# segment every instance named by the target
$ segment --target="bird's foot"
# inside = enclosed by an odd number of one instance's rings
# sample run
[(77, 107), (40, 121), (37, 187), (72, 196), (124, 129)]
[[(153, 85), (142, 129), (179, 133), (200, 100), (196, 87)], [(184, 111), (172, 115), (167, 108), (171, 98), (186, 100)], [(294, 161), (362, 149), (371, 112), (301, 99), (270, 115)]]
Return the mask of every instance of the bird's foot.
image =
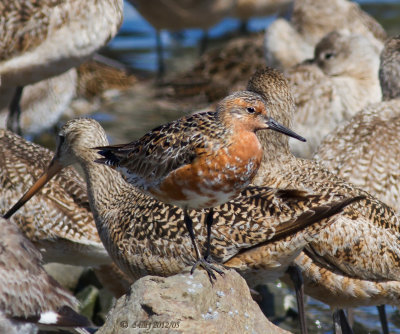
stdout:
[(223, 270), (220, 269), (215, 266), (209, 262), (209, 260), (204, 258), (200, 258), (202, 259), (197, 260), (193, 266), (191, 270), (191, 274), (193, 274), (193, 273), (198, 266), (200, 266), (204, 268), (207, 272), (211, 282), (212, 284), (214, 279), (215, 280), (216, 280), (216, 276), (215, 276), (214, 272), (217, 272), (220, 276), (224, 275), (224, 274)]

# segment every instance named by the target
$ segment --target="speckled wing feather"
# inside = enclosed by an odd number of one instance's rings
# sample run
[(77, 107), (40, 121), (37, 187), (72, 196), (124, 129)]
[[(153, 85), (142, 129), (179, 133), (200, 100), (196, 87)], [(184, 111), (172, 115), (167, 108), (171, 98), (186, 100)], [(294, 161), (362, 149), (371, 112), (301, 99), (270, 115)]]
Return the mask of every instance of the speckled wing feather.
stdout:
[[(41, 314), (47, 311), (57, 312), (63, 310), (63, 314), (66, 318), (60, 319), (66, 326), (71, 325), (70, 321), (74, 321), (76, 326), (87, 326), (89, 324), (86, 318), (80, 316), (70, 309), (77, 308), (77, 300), (60, 286), (56, 281), (47, 274), (41, 264), (41, 255), (29, 241), (25, 238), (14, 224), (0, 217), (0, 225), (2, 233), (0, 235), (0, 311), (4, 312), (8, 317), (15, 318), (24, 318), (38, 321)], [(69, 316), (74, 316), (70, 319), (69, 320)]]
[[(311, 243), (315, 252), (327, 262), (332, 264), (348, 276), (369, 280), (374, 279), (391, 279), (396, 280), (400, 272), (400, 250), (398, 246), (398, 241), (400, 237), (400, 221), (394, 210), (370, 195), (370, 194), (335, 176), (314, 161), (297, 159), (296, 164), (287, 170), (282, 170), (281, 179), (268, 180), (265, 173), (265, 181), (269, 185), (284, 187), (294, 187), (302, 189), (312, 189), (318, 192), (321, 196), (328, 196), (333, 201), (349, 196), (365, 196), (365, 198), (344, 208), (342, 214), (335, 216), (335, 223), (324, 229), (316, 240)], [(370, 256), (375, 252), (385, 255), (381, 257)]]
[[(330, 195), (323, 196), (305, 191), (283, 190), (264, 187), (249, 187), (236, 198), (236, 199), (214, 208), (211, 250), (213, 258), (224, 263), (240, 253), (268, 244), (274, 240), (287, 238), (286, 244), (290, 244), (291, 237), (286, 237), (291, 233), (297, 233), (297, 242), (302, 247), (333, 221), (328, 219), (339, 212), (347, 205), (360, 198), (343, 198), (332, 201)], [(136, 200), (126, 202), (121, 206), (122, 198), (115, 194), (115, 204), (110, 203), (107, 210), (112, 212), (115, 205), (119, 206), (118, 220), (120, 223), (118, 233), (113, 234), (112, 239), (114, 256), (123, 268), (134, 277), (150, 274), (170, 275), (181, 270), (187, 265), (191, 264), (195, 257), (191, 247), (191, 242), (184, 224), (183, 210), (177, 207), (159, 202), (129, 186), (130, 196)], [(206, 240), (205, 220), (208, 212), (202, 210), (189, 210), (192, 219), (199, 246), (204, 247)], [(118, 254), (135, 254), (129, 258)]]
[[(64, 263), (77, 263), (77, 261), (83, 265), (92, 265), (109, 263), (111, 260), (100, 240), (91, 212), (86, 190), (86, 184), (75, 170), (69, 167), (63, 170), (58, 174), (33, 198), (12, 217), (11, 221), (17, 224), (23, 233), (38, 247), (44, 250), (43, 255), (46, 261), (60, 261)], [(52, 157), (52, 152), (38, 145), (28, 142), (12, 132), (0, 129), (0, 214), (4, 214), (34, 182), (38, 179), (47, 167)]]
[[(226, 215), (230, 212), (238, 212), (237, 216), (232, 217), (232, 221), (227, 228), (231, 229), (228, 234), (233, 240), (226, 247), (228, 248), (235, 244), (236, 250), (250, 248), (258, 247), (274, 240), (282, 239), (297, 232), (302, 231), (315, 223), (321, 223), (321, 226), (328, 226), (327, 222), (322, 223), (323, 220), (332, 216), (340, 212), (350, 204), (361, 200), (364, 196), (338, 199), (332, 202), (327, 196), (294, 189), (277, 189), (265, 187), (259, 187), (251, 186), (246, 189), (234, 200), (214, 209), (218, 214), (214, 214), (214, 226), (217, 226), (227, 219)], [(248, 232), (246, 234), (240, 233), (243, 224), (245, 224)], [(237, 242), (239, 237), (241, 241)], [(225, 224), (229, 225), (226, 220)]]
[(372, 194), (400, 213), (400, 188), (399, 184), (400, 172), (400, 147), (398, 137), (400, 130), (400, 119), (399, 114), (400, 100), (393, 100), (370, 105), (355, 115), (351, 120), (340, 126), (326, 137), (320, 146), (315, 157), (323, 165), (334, 173)]
[[(67, 19), (65, 10), (56, 11), (52, 21), (52, 15), (49, 15), (56, 7), (62, 5), (63, 1), (57, 0), (9, 0), (0, 2), (0, 61), (28, 50), (37, 45), (38, 41), (45, 39), (49, 29), (57, 29), (57, 21), (59, 26)], [(68, 7), (68, 4), (63, 5)]]
[(262, 34), (256, 34), (248, 37), (235, 39), (229, 42), (224, 46), (205, 52), (194, 66), (189, 71), (179, 74), (167, 84), (173, 87), (175, 92), (175, 98), (190, 97), (194, 97), (198, 98), (203, 92), (209, 102), (216, 101), (223, 98), (232, 92), (244, 89), (248, 79), (256, 70), (264, 67), (265, 63), (263, 51), (263, 38)]
[[(27, 142), (22, 138), (10, 131), (0, 129), (0, 179), (1, 191), (0, 212), (4, 213), (18, 198), (24, 192), (39, 178), (48, 165), (51, 160), (53, 153), (47, 149), (33, 143)], [(57, 218), (60, 214), (73, 220), (81, 221), (82, 225), (78, 228), (78, 226), (69, 226), (70, 231), (64, 231), (66, 239), (69, 234), (76, 238), (79, 233), (85, 240), (88, 235), (97, 235), (96, 227), (92, 224), (87, 224), (87, 218), (84, 217), (90, 215), (90, 209), (89, 202), (86, 191), (86, 186), (84, 182), (77, 172), (72, 168), (66, 168), (57, 175), (44, 188), (39, 195), (42, 201), (41, 205), (49, 201), (54, 201), (56, 211), (53, 218), (47, 220), (56, 226)], [(29, 227), (27, 222), (21, 223), (21, 227), (31, 240), (35, 240), (39, 235), (33, 235), (36, 233), (44, 234), (48, 233), (48, 237), (52, 239), (52, 231), (48, 227), (42, 226), (35, 231)], [(18, 221), (18, 213), (13, 217)], [(61, 189), (58, 185), (62, 185)]]
[(94, 148), (100, 150), (98, 153), (104, 157), (95, 161), (97, 162), (112, 166), (120, 170), (125, 169), (123, 174), (129, 181), (135, 185), (139, 185), (139, 179), (143, 178), (149, 183), (161, 179), (174, 170), (180, 167), (190, 163), (199, 156), (208, 151), (212, 151), (212, 145), (222, 138), (221, 131), (227, 131), (222, 128), (218, 128), (218, 119), (216, 123), (216, 112), (208, 112), (197, 114), (183, 118), (156, 128), (137, 140), (125, 145), (119, 145)]

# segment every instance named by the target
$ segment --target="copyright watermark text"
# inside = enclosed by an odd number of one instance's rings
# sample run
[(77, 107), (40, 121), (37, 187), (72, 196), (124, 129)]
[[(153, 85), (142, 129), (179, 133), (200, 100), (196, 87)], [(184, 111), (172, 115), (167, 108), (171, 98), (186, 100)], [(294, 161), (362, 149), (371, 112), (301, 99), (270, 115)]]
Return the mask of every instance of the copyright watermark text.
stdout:
[(164, 329), (175, 328), (179, 328), (180, 322), (181, 321), (136, 321), (130, 322), (123, 320), (119, 322), (119, 324), (121, 328), (126, 328), (126, 329), (130, 328), (147, 329), (159, 329), (166, 328)]

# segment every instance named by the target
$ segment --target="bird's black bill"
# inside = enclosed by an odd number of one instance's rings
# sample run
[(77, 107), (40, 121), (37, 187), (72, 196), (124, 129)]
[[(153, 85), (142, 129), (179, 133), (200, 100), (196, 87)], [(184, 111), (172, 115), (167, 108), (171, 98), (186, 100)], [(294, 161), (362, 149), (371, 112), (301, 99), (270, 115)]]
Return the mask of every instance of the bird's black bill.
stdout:
[(269, 118), (268, 122), (267, 122), (269, 129), (282, 133), (288, 136), (292, 137), (301, 141), (306, 142), (306, 139), (303, 137), (297, 134), (293, 131), (287, 128), (276, 121), (272, 118)]

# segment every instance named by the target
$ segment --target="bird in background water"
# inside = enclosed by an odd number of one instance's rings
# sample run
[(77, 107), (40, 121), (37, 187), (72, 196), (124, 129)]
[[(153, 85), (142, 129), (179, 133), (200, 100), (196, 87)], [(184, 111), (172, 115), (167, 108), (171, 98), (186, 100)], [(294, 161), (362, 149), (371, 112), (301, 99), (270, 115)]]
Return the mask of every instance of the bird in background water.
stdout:
[[(122, 174), (126, 181), (132, 184), (145, 194), (152, 196), (163, 202), (181, 207), (184, 211), (184, 220), (198, 258), (192, 270), (199, 264), (206, 269), (211, 277), (215, 277), (211, 270), (219, 271), (208, 262), (210, 253), (210, 242), (213, 208), (235, 198), (246, 187), (250, 184), (260, 165), (262, 157), (262, 149), (255, 133), (260, 130), (270, 129), (304, 141), (306, 140), (270, 117), (262, 97), (254, 92), (242, 91), (228, 96), (217, 105), (215, 112), (198, 113), (158, 127), (146, 134), (142, 138), (127, 144), (97, 147), (102, 158), (95, 161), (114, 168)], [(188, 213), (188, 209), (201, 209), (210, 208), (209, 214), (206, 220), (207, 226), (207, 247), (205, 257), (201, 256), (195, 240), (192, 221)]]

